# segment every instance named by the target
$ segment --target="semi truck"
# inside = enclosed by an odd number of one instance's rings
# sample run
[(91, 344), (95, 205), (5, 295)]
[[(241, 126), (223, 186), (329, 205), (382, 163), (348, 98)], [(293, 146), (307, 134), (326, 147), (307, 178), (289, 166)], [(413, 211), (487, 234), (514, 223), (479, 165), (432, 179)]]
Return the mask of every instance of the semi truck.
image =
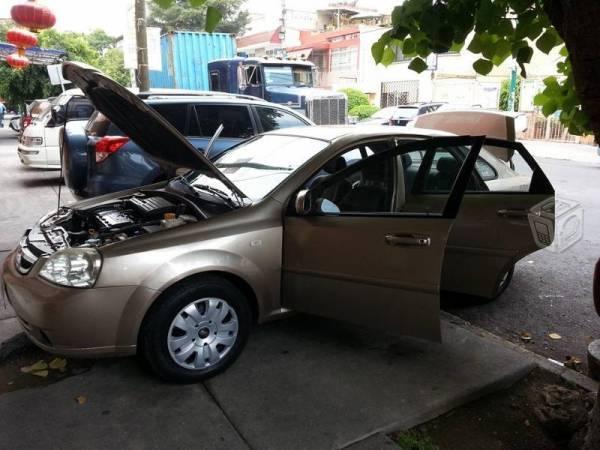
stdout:
[(259, 57), (235, 57), (212, 61), (207, 64), (211, 90), (231, 93), (248, 95), (261, 98), (274, 103), (279, 103), (300, 111), (315, 123), (319, 125), (342, 124), (346, 123), (347, 115), (347, 99), (345, 94), (316, 87), (318, 76), (318, 68), (310, 61), (279, 58)]
[(322, 125), (347, 123), (347, 99), (344, 93), (318, 88), (318, 69), (311, 61), (265, 57), (246, 57), (236, 56), (235, 38), (228, 33), (170, 32), (161, 36), (161, 57), (162, 69), (158, 71), (150, 71), (150, 87), (155, 88), (164, 88), (198, 90), (211, 90), (253, 96), (296, 109), (317, 124)]

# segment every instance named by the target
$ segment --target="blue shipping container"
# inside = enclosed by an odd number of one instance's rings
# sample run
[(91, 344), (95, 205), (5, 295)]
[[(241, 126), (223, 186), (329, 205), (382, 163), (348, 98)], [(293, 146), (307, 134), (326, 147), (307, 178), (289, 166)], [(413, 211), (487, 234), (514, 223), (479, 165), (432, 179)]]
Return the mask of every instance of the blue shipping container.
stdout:
[(162, 71), (149, 71), (150, 83), (151, 88), (166, 88), (200, 90), (210, 90), (207, 64), (211, 61), (226, 58), (233, 58), (236, 54), (236, 46), (235, 39), (231, 34), (223, 33), (183, 32), (172, 32), (161, 36), (161, 47)]

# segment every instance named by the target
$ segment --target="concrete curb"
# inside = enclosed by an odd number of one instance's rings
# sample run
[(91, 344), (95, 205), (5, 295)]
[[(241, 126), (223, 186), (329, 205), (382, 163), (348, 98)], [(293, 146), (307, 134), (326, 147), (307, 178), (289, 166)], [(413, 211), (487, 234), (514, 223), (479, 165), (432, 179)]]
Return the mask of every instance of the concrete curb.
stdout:
[(487, 337), (501, 343), (506, 347), (521, 352), (531, 358), (536, 365), (541, 368), (559, 376), (565, 381), (576, 385), (591, 392), (597, 392), (599, 388), (599, 383), (591, 378), (550, 359), (529, 350), (517, 344), (513, 343), (458, 317), (446, 312), (442, 312), (441, 317), (458, 326), (461, 326), (474, 332), (484, 337)]

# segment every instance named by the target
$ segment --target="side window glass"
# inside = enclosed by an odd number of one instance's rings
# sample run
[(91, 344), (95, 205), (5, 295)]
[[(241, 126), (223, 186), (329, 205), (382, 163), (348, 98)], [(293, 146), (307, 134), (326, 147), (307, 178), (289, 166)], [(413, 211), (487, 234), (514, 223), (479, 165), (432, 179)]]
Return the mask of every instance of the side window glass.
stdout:
[(239, 105), (200, 105), (194, 105), (190, 126), (189, 136), (210, 137), (215, 133), (220, 124), (223, 124), (224, 128), (220, 136), (224, 138), (247, 138), (254, 135), (254, 129), (250, 118), (249, 109), (245, 106)]
[(263, 128), (264, 132), (297, 126), (306, 126), (306, 123), (289, 113), (279, 109), (263, 107), (257, 107), (256, 110)]
[(221, 91), (220, 78), (220, 73), (217, 71), (213, 71), (211, 72), (210, 73), (210, 82), (211, 90), (214, 91)]
[(513, 192), (529, 192), (533, 179), (533, 168), (528, 164), (519, 151), (501, 147), (496, 147), (487, 145), (483, 147), (480, 154), (480, 158), (477, 162), (475, 170), (486, 187), (485, 191), (490, 193)]
[(245, 67), (246, 73), (246, 79), (248, 84), (251, 85), (259, 85), (261, 81), (260, 78), (260, 72), (258, 66), (247, 66)]
[(150, 106), (155, 110), (181, 133), (185, 134), (186, 123), (187, 115), (187, 104), (155, 104)]

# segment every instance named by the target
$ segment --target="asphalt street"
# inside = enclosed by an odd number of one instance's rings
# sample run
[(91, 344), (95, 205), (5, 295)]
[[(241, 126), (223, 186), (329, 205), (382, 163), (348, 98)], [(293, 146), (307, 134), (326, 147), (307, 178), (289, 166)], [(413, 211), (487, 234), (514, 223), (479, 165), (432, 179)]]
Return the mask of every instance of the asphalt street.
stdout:
[[(486, 304), (460, 304), (444, 305), (447, 310), (497, 335), (521, 344), (538, 353), (562, 362), (568, 356), (576, 356), (584, 360), (588, 341), (600, 337), (600, 320), (594, 310), (592, 302), (592, 275), (595, 262), (600, 256), (600, 165), (600, 156), (597, 162), (592, 158), (585, 162), (537, 157), (538, 161), (555, 186), (559, 197), (577, 202), (584, 209), (584, 230), (583, 239), (562, 253), (541, 250), (518, 263), (512, 283), (500, 299)], [(56, 207), (59, 179), (59, 172), (55, 170), (37, 170), (24, 168), (17, 158), (15, 134), (5, 128), (0, 130), (0, 259), (15, 246), (24, 230), (47, 211)], [(538, 151), (534, 153), (543, 155), (545, 147), (559, 153), (563, 145), (538, 142), (530, 144)], [(62, 189), (62, 204), (74, 201), (67, 189)], [(531, 341), (522, 341), (520, 335), (525, 332), (531, 335)], [(549, 333), (558, 333), (562, 339), (554, 340), (549, 337)], [(580, 150), (572, 146), (564, 145), (564, 153), (574, 148), (573, 153)]]

